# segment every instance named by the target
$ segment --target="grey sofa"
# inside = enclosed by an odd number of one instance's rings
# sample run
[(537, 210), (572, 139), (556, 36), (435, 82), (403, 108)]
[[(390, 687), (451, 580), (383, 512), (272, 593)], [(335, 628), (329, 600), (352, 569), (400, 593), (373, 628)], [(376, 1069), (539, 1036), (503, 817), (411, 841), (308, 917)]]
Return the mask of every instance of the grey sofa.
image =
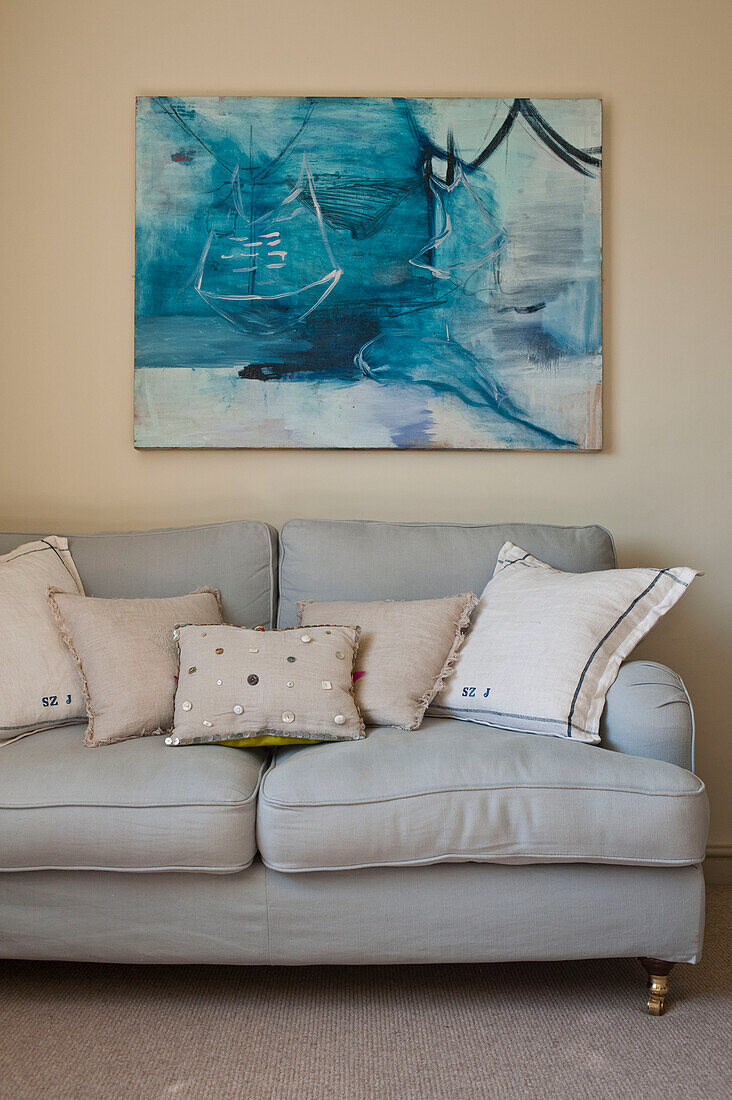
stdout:
[[(681, 678), (658, 664), (632, 661), (624, 665), (606, 700), (601, 748), (430, 717), (416, 733), (374, 728), (365, 740), (269, 752), (204, 745), (172, 750), (157, 736), (95, 749), (84, 747), (82, 725), (37, 733), (0, 750), (0, 957), (118, 962), (263, 964), (476, 962), (639, 956), (649, 972), (649, 1010), (660, 1014), (672, 964), (700, 959), (704, 920), (703, 861), (709, 816), (704, 785), (693, 775), (693, 717)], [(425, 598), (484, 588), (502, 544), (509, 538), (561, 569), (583, 571), (615, 567), (613, 540), (604, 529), (522, 525), (461, 526), (293, 520), (280, 533), (261, 523), (243, 522), (147, 533), (70, 536), (70, 545), (88, 595), (100, 596), (174, 596), (206, 583), (221, 588), (226, 621), (241, 625), (295, 626), (298, 599)], [(0, 534), (0, 554), (35, 536)]]

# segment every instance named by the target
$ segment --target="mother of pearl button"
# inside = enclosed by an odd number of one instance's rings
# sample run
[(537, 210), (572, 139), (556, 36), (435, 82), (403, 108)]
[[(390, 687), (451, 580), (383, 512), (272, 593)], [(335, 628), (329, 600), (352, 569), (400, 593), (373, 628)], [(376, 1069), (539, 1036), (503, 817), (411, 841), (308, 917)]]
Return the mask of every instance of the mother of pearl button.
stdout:
[(286, 711), (282, 713), (282, 718), (283, 722), (288, 723), (288, 724), (294, 722), (295, 718), (295, 714), (290, 711)]
[(233, 707), (233, 712), (238, 715), (242, 715), (244, 708), (240, 705), (238, 704)]
[(185, 701), (182, 703), (182, 707), (183, 711), (189, 711), (192, 709), (192, 705), (194, 705), (189, 701)]
[(312, 642), (312, 638), (309, 634), (305, 634), (301, 636), (301, 642), (306, 643)]
[(346, 720), (345, 716), (342, 714), (338, 714), (334, 716), (334, 721), (337, 725), (341, 725), (345, 724)]

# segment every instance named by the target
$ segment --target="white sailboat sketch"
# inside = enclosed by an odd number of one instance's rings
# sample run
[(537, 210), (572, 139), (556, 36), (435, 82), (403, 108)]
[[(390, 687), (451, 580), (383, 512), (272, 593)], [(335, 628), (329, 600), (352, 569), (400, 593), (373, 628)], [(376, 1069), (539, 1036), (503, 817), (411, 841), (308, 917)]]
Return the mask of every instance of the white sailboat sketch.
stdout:
[(429, 179), (429, 187), (433, 197), (436, 218), (434, 236), (409, 262), (414, 266), (428, 271), (437, 279), (450, 280), (459, 285), (464, 284), (477, 271), (497, 262), (506, 239), (505, 230), (487, 208), (484, 201), (468, 181), (462, 165), (456, 164), (452, 181), (448, 182), (431, 173)]
[(209, 307), (240, 330), (248, 334), (263, 336), (276, 334), (300, 322), (317, 309), (334, 289), (343, 273), (332, 252), (308, 160), (304, 154), (297, 182), (280, 204), (255, 217), (253, 197), (248, 214), (242, 194), (242, 183), (238, 165), (231, 177), (231, 195), (235, 210), (233, 233), (221, 236), (211, 228), (194, 274), (193, 287)]

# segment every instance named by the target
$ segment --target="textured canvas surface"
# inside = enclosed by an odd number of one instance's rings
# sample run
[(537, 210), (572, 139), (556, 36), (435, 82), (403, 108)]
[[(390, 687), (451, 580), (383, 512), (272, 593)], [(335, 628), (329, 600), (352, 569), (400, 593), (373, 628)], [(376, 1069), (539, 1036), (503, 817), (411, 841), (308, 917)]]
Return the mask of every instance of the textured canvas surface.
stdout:
[(509, 541), (499, 554), (493, 578), (484, 588), (470, 631), (456, 664), (455, 674), (431, 705), (432, 712), (505, 728), (599, 743), (600, 720), (608, 689), (615, 680), (621, 663), (653, 626), (679, 600), (697, 573), (692, 569), (618, 569), (582, 574), (566, 573), (543, 562)]
[(600, 449), (601, 443), (601, 106), (598, 100), (198, 97), (152, 97), (138, 99), (136, 142), (136, 445), (142, 447), (262, 447)]
[(306, 601), (299, 604), (300, 621), (303, 626), (324, 622), (354, 622), (362, 628), (355, 682), (356, 700), (367, 724), (395, 726), (407, 730), (420, 726), (427, 705), (450, 672), (477, 600), (471, 592), (438, 600), (353, 602), (341, 601), (326, 603)]
[(338, 626), (276, 631), (264, 631), (225, 626), (202, 629), (191, 626), (180, 628), (180, 676), (175, 699), (174, 733), (167, 740), (172, 747), (198, 742), (241, 740), (266, 735), (323, 740), (357, 740), (363, 735), (363, 723), (353, 696), (352, 673), (360, 636), (357, 626)]
[(177, 650), (173, 635), (176, 625), (182, 623), (214, 624), (221, 622), (221, 607), (218, 592), (208, 589), (180, 597), (140, 599), (104, 599), (67, 594), (51, 589), (48, 596), (62, 634), (81, 672), (89, 722), (86, 739), (88, 745), (100, 745), (151, 734), (171, 728), (177, 671)]
[(85, 713), (81, 679), (69, 651), (59, 636), (47, 598), (47, 589), (52, 586), (83, 594), (82, 585), (65, 538), (48, 536), (41, 540), (27, 542), (0, 558), (0, 744), (31, 730), (66, 724), (83, 717)]

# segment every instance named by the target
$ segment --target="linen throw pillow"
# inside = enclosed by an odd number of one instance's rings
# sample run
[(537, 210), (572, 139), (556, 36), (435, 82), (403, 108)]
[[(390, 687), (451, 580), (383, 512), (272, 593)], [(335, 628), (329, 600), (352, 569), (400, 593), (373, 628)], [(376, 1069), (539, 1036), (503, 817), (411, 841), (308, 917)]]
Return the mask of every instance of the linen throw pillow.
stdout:
[(464, 593), (456, 596), (420, 601), (327, 602), (305, 601), (297, 604), (301, 626), (309, 627), (322, 622), (357, 623), (361, 628), (361, 642), (355, 676), (356, 701), (367, 725), (383, 725), (414, 731), (421, 723), (427, 706), (450, 673), (477, 601), (474, 593)]
[(81, 680), (72, 657), (59, 637), (46, 597), (48, 586), (83, 594), (83, 588), (65, 538), (49, 536), (37, 541), (24, 544), (0, 559), (0, 744), (30, 732), (60, 726), (84, 719), (85, 711)]
[(501, 548), (493, 577), (483, 591), (473, 622), (450, 683), (435, 699), (429, 712), (512, 730), (552, 735), (594, 744), (599, 743), (599, 725), (607, 691), (617, 676), (620, 664), (653, 625), (676, 603), (698, 572), (692, 569), (618, 569), (580, 574), (560, 572), (509, 541)]
[(176, 695), (174, 729), (165, 744), (174, 746), (206, 742), (222, 742), (230, 745), (299, 744), (326, 741), (358, 740), (365, 730), (353, 696), (352, 670), (360, 639), (358, 627), (338, 626), (267, 631), (231, 626), (219, 626), (205, 630), (186, 625), (179, 630), (180, 672)]
[(182, 597), (141, 599), (104, 599), (68, 594), (51, 587), (47, 595), (61, 633), (81, 674), (88, 721), (86, 745), (99, 746), (161, 732), (172, 727), (177, 672), (177, 649), (173, 632), (179, 623), (218, 624), (222, 618), (219, 591), (205, 587)]

